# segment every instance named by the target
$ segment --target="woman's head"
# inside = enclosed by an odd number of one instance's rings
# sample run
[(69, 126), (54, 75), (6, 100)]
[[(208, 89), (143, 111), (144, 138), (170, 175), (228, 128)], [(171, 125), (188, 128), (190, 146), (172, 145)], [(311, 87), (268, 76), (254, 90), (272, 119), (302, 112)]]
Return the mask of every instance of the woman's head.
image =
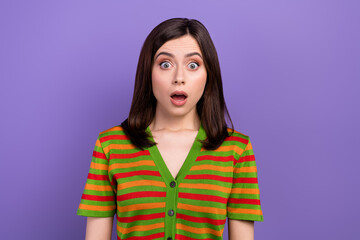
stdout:
[[(200, 51), (202, 64), (205, 72), (201, 76), (206, 76), (203, 92), (196, 104), (196, 110), (207, 134), (208, 139), (215, 143), (208, 146), (214, 146), (225, 139), (227, 132), (227, 126), (225, 120), (225, 111), (231, 122), (224, 100), (220, 67), (216, 50), (210, 35), (204, 25), (198, 20), (183, 18), (173, 18), (165, 21), (156, 26), (150, 33), (145, 40), (140, 53), (136, 74), (134, 92), (129, 115), (126, 124), (122, 124), (131, 135), (131, 132), (142, 133), (151, 122), (155, 116), (157, 101), (152, 86), (152, 76), (160, 77), (159, 72), (152, 73), (156, 62), (155, 58), (158, 54), (161, 47), (175, 42), (172, 40), (183, 40), (188, 43), (195, 40)], [(143, 146), (148, 144), (139, 139), (134, 139), (136, 145)], [(177, 78), (181, 81), (181, 73)]]
[[(207, 79), (207, 71), (203, 59), (202, 53), (196, 39), (189, 34), (187, 34), (180, 37), (165, 42), (157, 51), (153, 59), (152, 70), (152, 92), (157, 101), (156, 109), (159, 111), (160, 115), (165, 114), (167, 119), (182, 117), (186, 115), (193, 117), (197, 114), (196, 106), (204, 91)], [(175, 91), (182, 91), (184, 95), (180, 96), (174, 95)], [(181, 94), (181, 92), (177, 92), (177, 94)]]

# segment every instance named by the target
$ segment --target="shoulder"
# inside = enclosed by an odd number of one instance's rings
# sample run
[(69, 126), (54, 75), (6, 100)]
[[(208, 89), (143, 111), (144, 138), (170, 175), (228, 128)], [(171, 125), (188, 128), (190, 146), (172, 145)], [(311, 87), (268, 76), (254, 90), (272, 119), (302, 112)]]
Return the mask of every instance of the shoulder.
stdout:
[(224, 142), (227, 146), (231, 146), (234, 152), (234, 156), (237, 157), (241, 155), (244, 151), (248, 145), (250, 141), (250, 139), (249, 135), (244, 134), (244, 133), (228, 127), (227, 130), (229, 134), (229, 137), (226, 138)]
[(235, 129), (229, 128), (228, 126), (227, 130), (229, 134), (229, 137), (225, 138), (227, 139), (225, 140), (232, 141), (247, 145), (250, 139), (249, 135), (247, 135), (242, 132), (240, 132)]
[(123, 132), (123, 127), (120, 125), (115, 125), (117, 126), (113, 126), (107, 129), (100, 131), (100, 133), (98, 134), (102, 135), (117, 134), (119, 134)]
[(99, 139), (101, 143), (102, 143), (113, 140), (127, 140), (128, 138), (123, 130), (123, 127), (120, 125), (116, 125), (106, 129), (99, 132)]

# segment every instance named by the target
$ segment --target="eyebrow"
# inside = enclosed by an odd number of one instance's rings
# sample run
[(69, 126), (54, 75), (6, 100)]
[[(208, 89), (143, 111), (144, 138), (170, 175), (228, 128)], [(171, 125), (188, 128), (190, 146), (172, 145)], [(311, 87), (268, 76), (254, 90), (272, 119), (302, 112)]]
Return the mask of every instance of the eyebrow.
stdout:
[[(168, 52), (161, 52), (155, 57), (155, 61), (160, 55), (166, 55), (170, 57), (174, 58), (174, 55)], [(197, 52), (192, 52), (187, 54), (186, 53), (185, 57), (189, 57), (194, 55), (198, 55), (202, 60), (202, 56)]]

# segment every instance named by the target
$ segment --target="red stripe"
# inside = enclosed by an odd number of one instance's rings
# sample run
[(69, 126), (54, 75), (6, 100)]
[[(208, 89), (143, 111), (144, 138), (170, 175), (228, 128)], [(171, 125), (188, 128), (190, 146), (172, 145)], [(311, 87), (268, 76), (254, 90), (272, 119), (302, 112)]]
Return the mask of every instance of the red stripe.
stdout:
[(128, 135), (108, 135), (110, 136), (105, 136), (100, 138), (100, 142), (102, 143), (110, 140), (126, 140), (130, 139), (126, 136)]
[(151, 153), (147, 150), (143, 151), (139, 151), (134, 153), (126, 154), (110, 154), (109, 158), (110, 160), (113, 159), (124, 159), (135, 158), (141, 156), (149, 156), (150, 154)]
[(114, 201), (115, 199), (115, 197), (113, 196), (99, 196), (93, 195), (83, 194), (82, 197), (82, 199), (90, 200), (99, 201)]
[(248, 139), (245, 139), (241, 137), (233, 136), (229, 136), (231, 137), (228, 137), (224, 140), (229, 141), (237, 141), (243, 143), (247, 145), (249, 141)]
[(110, 184), (114, 187), (112, 188), (117, 189), (117, 185), (116, 187), (117, 183), (117, 180), (114, 175), (112, 178), (112, 180)]
[(214, 180), (223, 182), (227, 182), (232, 183), (233, 179), (232, 177), (224, 177), (216, 175), (204, 174), (201, 174), (197, 175), (188, 175), (184, 178), (187, 179), (203, 179)]
[(117, 201), (123, 201), (136, 198), (156, 197), (166, 197), (166, 192), (152, 191), (139, 191), (141, 192), (137, 192), (129, 193), (117, 196)]
[(249, 156), (244, 156), (239, 158), (237, 162), (244, 162), (255, 161), (255, 156), (253, 155), (247, 155)]
[(229, 203), (241, 204), (245, 204), (260, 205), (260, 200), (258, 199), (252, 199), (236, 198), (229, 198)]
[(214, 202), (222, 203), (226, 204), (227, 202), (227, 198), (212, 195), (202, 194), (184, 193), (180, 192), (179, 194), (179, 198), (183, 198), (195, 200), (209, 201)]
[(183, 214), (179, 213), (176, 213), (176, 218), (187, 220), (187, 221), (195, 223), (208, 223), (214, 225), (221, 225), (225, 224), (226, 220), (226, 218), (221, 220), (214, 219), (210, 218), (202, 217), (196, 217)]
[(233, 183), (258, 183), (258, 182), (257, 178), (233, 178), (235, 179)]
[(127, 238), (125, 238), (121, 239), (118, 235), (117, 237), (117, 240), (145, 240), (161, 238), (164, 238), (164, 232), (159, 232), (161, 233), (156, 233), (151, 235), (145, 236), (135, 236)]
[(161, 212), (163, 213), (158, 213), (142, 215), (137, 215), (130, 217), (121, 217), (117, 216), (117, 220), (120, 222), (127, 223), (138, 221), (145, 220), (150, 220), (154, 219), (163, 218), (165, 217), (165, 212)]
[(88, 173), (88, 177), (87, 177), (88, 179), (99, 180), (109, 181), (109, 179), (108, 175), (100, 175), (96, 174)]
[(229, 162), (233, 161), (233, 156), (217, 156), (207, 155), (203, 155), (198, 157), (197, 156), (196, 161), (210, 160), (218, 162)]
[(114, 174), (114, 178), (116, 178), (116, 179), (129, 177), (142, 175), (151, 176), (161, 176), (159, 172), (158, 171), (144, 170), (138, 170), (140, 171), (135, 171), (122, 173), (118, 173)]
[(98, 152), (94, 150), (93, 153), (93, 157), (101, 159), (107, 160), (106, 155), (103, 153)]
[[(197, 238), (193, 238), (189, 237), (179, 234), (175, 234), (175, 239), (178, 240), (198, 240)], [(203, 238), (200, 240), (213, 240), (213, 238)]]

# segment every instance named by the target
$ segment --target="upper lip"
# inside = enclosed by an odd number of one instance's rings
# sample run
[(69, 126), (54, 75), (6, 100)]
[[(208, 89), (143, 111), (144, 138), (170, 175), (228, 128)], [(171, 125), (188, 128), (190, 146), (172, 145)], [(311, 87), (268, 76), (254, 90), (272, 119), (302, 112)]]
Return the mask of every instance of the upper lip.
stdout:
[(170, 96), (172, 96), (176, 94), (177, 95), (185, 95), (185, 97), (188, 97), (187, 93), (185, 91), (181, 91), (177, 90), (177, 91), (172, 92)]

